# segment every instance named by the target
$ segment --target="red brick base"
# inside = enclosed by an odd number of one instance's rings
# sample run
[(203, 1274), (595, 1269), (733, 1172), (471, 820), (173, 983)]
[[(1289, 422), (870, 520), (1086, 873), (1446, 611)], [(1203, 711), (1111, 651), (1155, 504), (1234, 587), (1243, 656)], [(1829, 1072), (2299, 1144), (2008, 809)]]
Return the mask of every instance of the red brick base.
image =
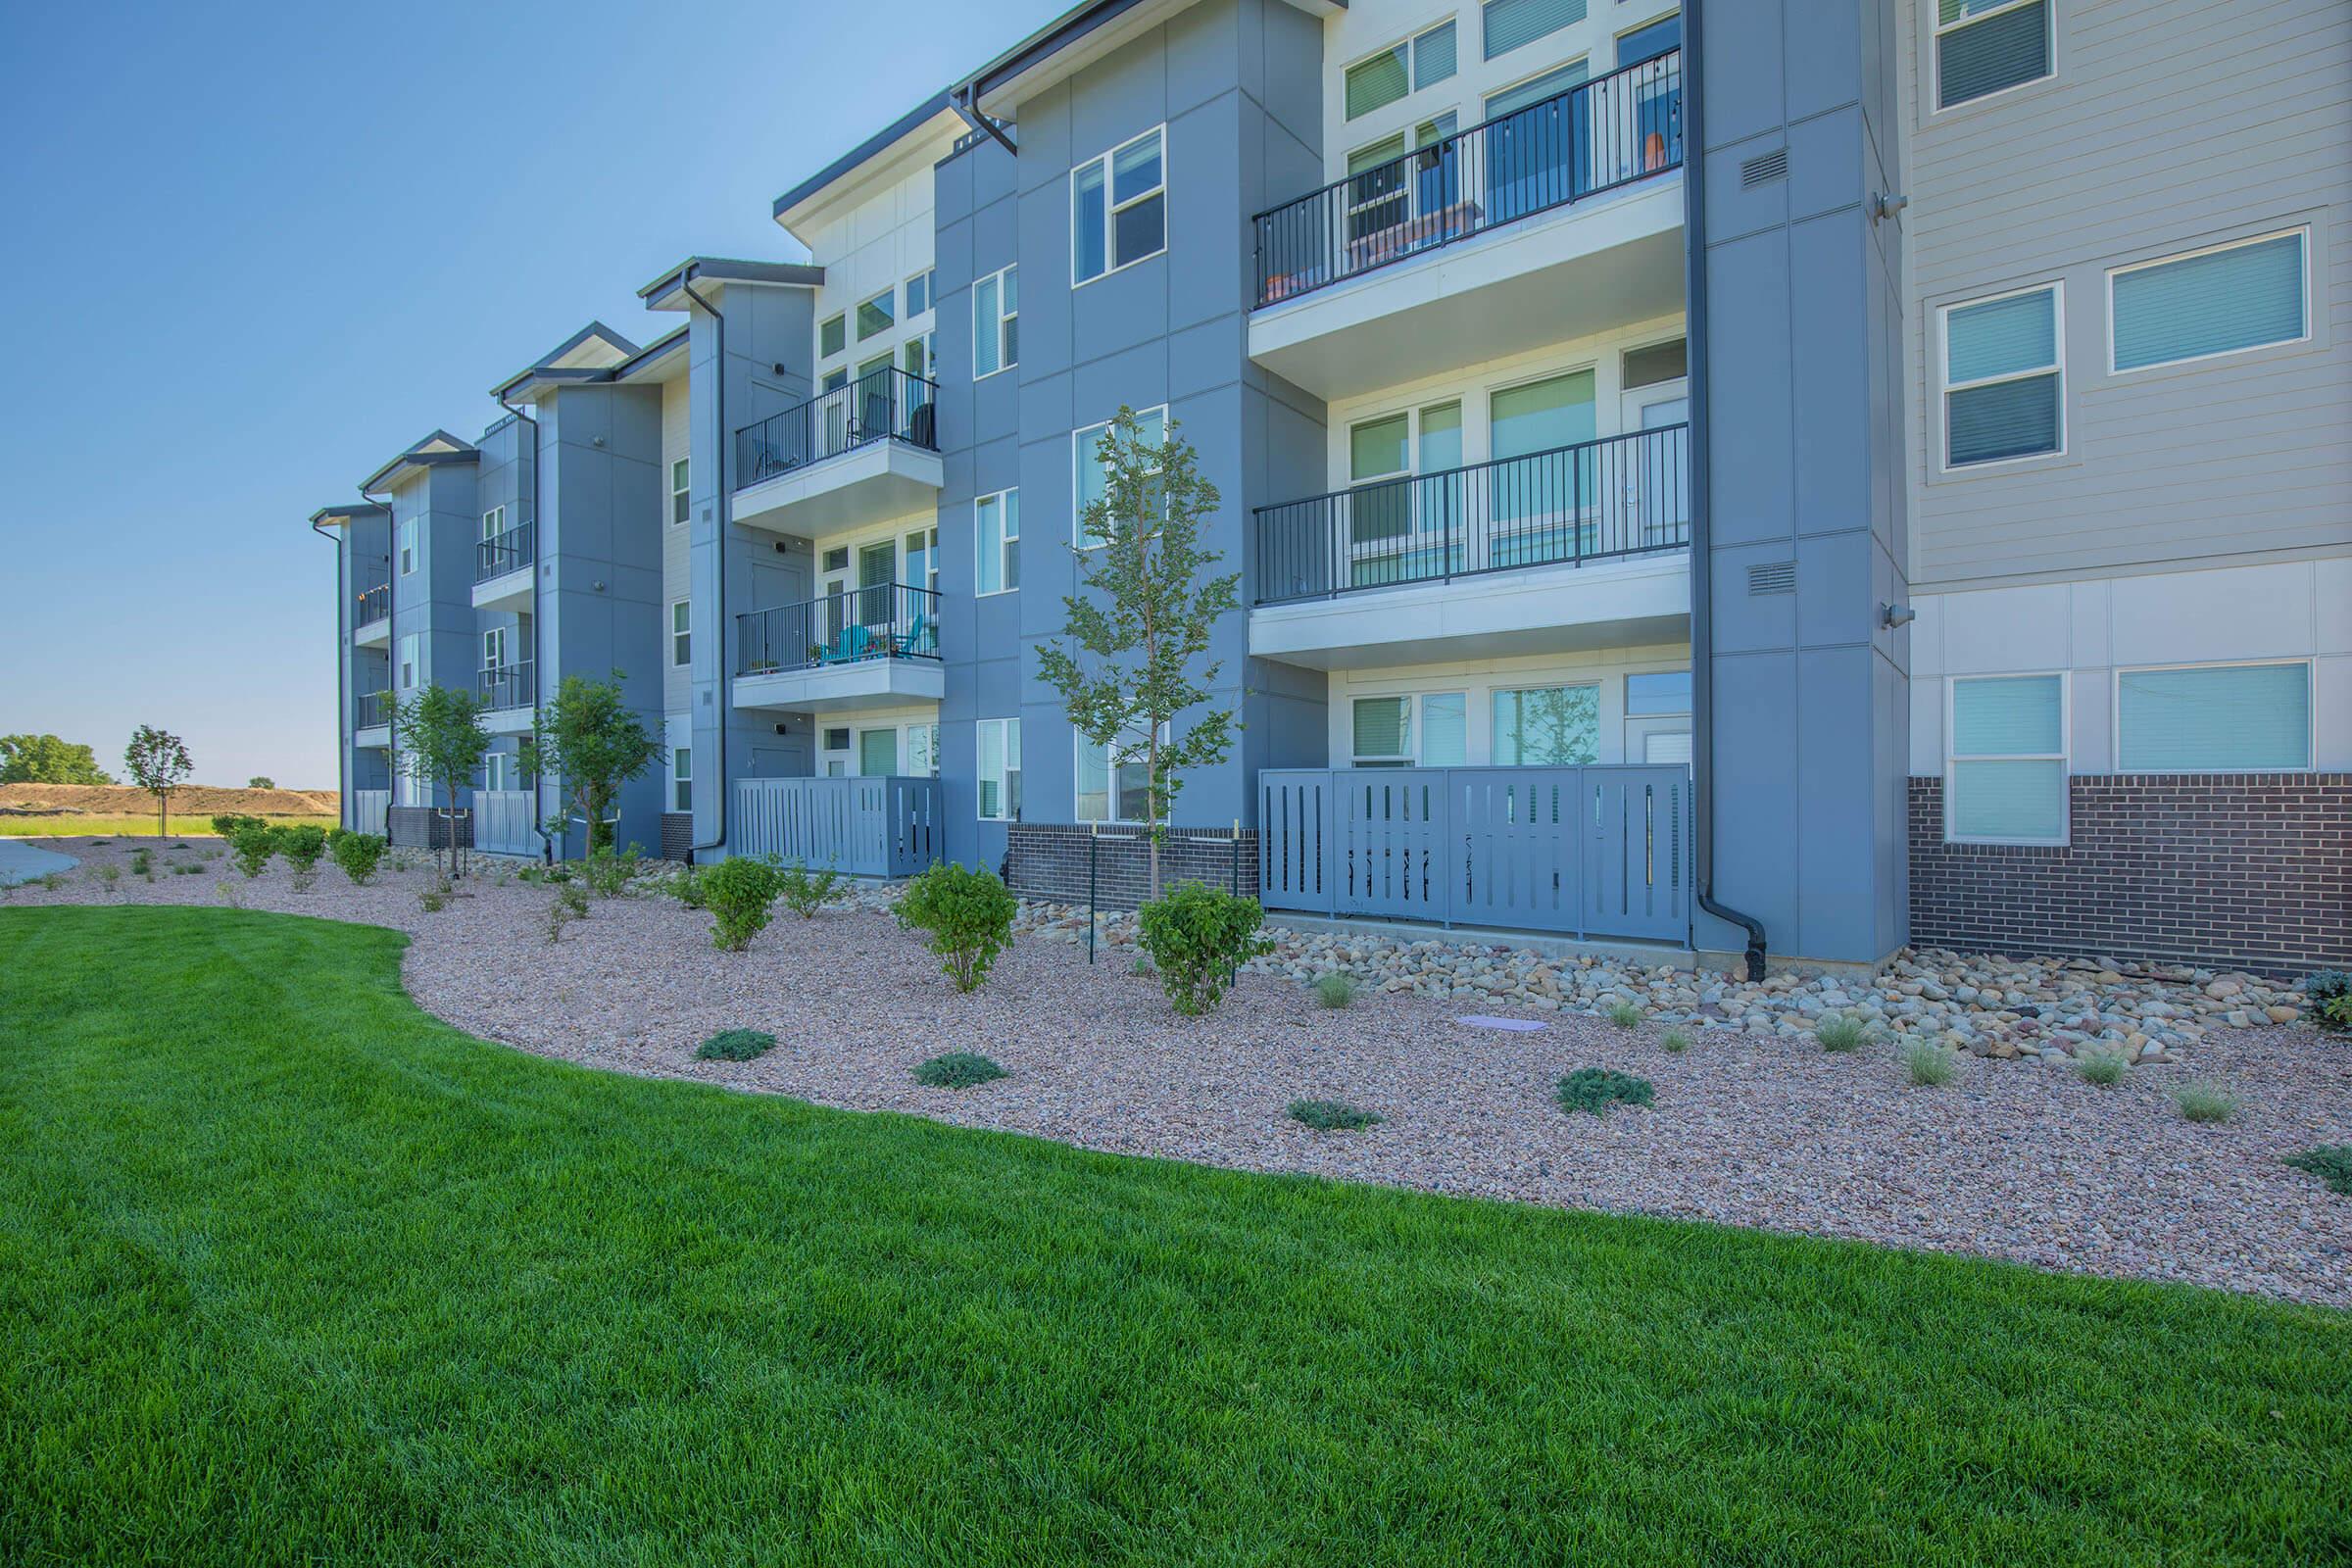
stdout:
[(2056, 848), (1945, 843), (1942, 779), (1914, 776), (1909, 786), (1910, 906), (1913, 944), (1972, 951), (2076, 955), (2188, 962), (2283, 976), (2352, 964), (2352, 774), (2077, 775), (2070, 782), (2070, 843)]

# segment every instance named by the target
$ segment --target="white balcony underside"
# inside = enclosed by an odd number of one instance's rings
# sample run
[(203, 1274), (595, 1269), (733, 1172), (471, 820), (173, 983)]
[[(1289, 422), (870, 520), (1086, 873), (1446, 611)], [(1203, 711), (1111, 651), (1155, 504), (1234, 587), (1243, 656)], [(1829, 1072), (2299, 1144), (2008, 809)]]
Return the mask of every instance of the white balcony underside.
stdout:
[(1686, 640), (1689, 636), (1690, 571), (1687, 549), (1652, 556), (1577, 566), (1552, 565), (1342, 594), (1336, 597), (1252, 608), (1248, 640), (1251, 656), (1317, 669), (1370, 668), (1393, 664), (1576, 652)]
[(937, 703), (944, 698), (944, 666), (938, 660), (923, 658), (881, 658), (849, 662), (817, 665), (763, 674), (738, 674), (732, 681), (732, 703), (737, 709), (805, 711), (835, 711), (892, 707), (911, 703)]
[(1684, 184), (1680, 172), (1513, 222), (1251, 313), (1248, 345), (1253, 361), (1320, 398), (1336, 401), (1521, 353), (1532, 345), (1577, 338), (1681, 312), (1684, 307)]
[(482, 714), (482, 722), (485, 729), (494, 735), (519, 735), (531, 733), (535, 710), (528, 706), (490, 710)]
[(531, 609), (534, 566), (526, 565), (475, 583), (470, 591), (473, 608), (480, 611), (526, 612)]
[(935, 506), (945, 476), (941, 455), (900, 441), (878, 440), (737, 489), (732, 508), (735, 522), (803, 537), (813, 537), (898, 517)]
[(381, 648), (388, 645), (390, 636), (390, 616), (385, 616), (356, 628), (352, 635), (354, 645), (360, 647)]
[(362, 749), (387, 749), (391, 743), (391, 733), (388, 725), (377, 724), (359, 727), (354, 733), (353, 739), (355, 747)]

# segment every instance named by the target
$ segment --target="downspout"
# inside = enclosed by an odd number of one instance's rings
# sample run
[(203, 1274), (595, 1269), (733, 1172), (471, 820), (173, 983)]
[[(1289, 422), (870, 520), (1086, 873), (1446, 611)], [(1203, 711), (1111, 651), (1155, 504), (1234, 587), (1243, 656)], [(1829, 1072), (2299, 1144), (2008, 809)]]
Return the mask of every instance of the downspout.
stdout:
[(727, 632), (726, 593), (727, 530), (731, 519), (730, 491), (727, 481), (727, 453), (731, 443), (724, 413), (725, 356), (723, 316), (711, 302), (691, 288), (695, 268), (691, 262), (681, 275), (680, 286), (685, 295), (713, 318), (715, 334), (713, 418), (716, 431), (716, 490), (714, 644), (717, 710), (713, 726), (717, 737), (715, 786), (717, 834), (710, 842), (694, 841), (688, 855), (721, 847), (727, 839), (727, 798), (729, 783), (726, 760), (727, 726), (731, 709), (730, 654)]
[(1692, 460), (1690, 473), (1690, 617), (1692, 683), (1692, 761), (1696, 901), (1700, 909), (1746, 931), (1745, 967), (1748, 981), (1762, 981), (1766, 967), (1766, 931), (1760, 920), (1715, 900), (1712, 879), (1714, 855), (1711, 628), (1711, 493), (1708, 437), (1708, 361), (1704, 163), (1705, 145), (1702, 126), (1701, 12), (1700, 0), (1685, 0), (1683, 11), (1683, 132), (1686, 214), (1687, 338), (1697, 350), (1689, 356), (1687, 385)]
[[(533, 557), (531, 563), (531, 614), (533, 634), (534, 732), (536, 736), (545, 662), (538, 658), (541, 649), (540, 585), (541, 579), (540, 553), (542, 541), (538, 526), (540, 518), (540, 450), (538, 421), (510, 403), (503, 391), (494, 392), (494, 398), (509, 415), (529, 430), (531, 466), (530, 494), (533, 534)], [(554, 863), (553, 844), (541, 818), (542, 780), (533, 775), (533, 829), (542, 839), (544, 863)]]
[(315, 533), (338, 547), (337, 674), (338, 704), (336, 726), (337, 740), (339, 822), (349, 828), (350, 789), (349, 777), (350, 733), (343, 726), (356, 715), (348, 705), (348, 662), (351, 653), (350, 633), (346, 622), (350, 607), (346, 563), (350, 557), (343, 548), (349, 539), (328, 534), (315, 518), (310, 524)]

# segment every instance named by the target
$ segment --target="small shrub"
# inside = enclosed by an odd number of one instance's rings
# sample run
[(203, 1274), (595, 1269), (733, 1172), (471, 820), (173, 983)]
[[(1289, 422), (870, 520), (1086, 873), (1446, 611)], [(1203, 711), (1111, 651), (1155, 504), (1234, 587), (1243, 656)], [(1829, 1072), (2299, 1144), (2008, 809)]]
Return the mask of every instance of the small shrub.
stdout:
[[(704, 891), (705, 868), (690, 864), (682, 867), (662, 883), (662, 891), (688, 909), (700, 910), (707, 906)], [(527, 879), (531, 873), (526, 869), (523, 874)]]
[(445, 908), (454, 895), (453, 887), (446, 878), (437, 878), (416, 893), (420, 907), (427, 913), (439, 912)]
[(2320, 1005), (2319, 1018), (2328, 1027), (2338, 1029), (2352, 1029), (2352, 995), (2340, 995), (2328, 999)]
[(1290, 1117), (1316, 1131), (1351, 1131), (1362, 1130), (1381, 1123), (1386, 1119), (1379, 1113), (1334, 1101), (1294, 1101), (1287, 1109)]
[(802, 861), (794, 860), (778, 872), (779, 896), (785, 906), (805, 919), (812, 918), (826, 906), (846, 896), (847, 891), (838, 872), (830, 867), (812, 873)]
[(1942, 1087), (1953, 1081), (1959, 1070), (1953, 1053), (1939, 1046), (1926, 1042), (1914, 1042), (1904, 1051), (1904, 1062), (1911, 1084), (1920, 1087)]
[(329, 847), (333, 858), (354, 885), (366, 885), (376, 869), (385, 853), (386, 841), (378, 835), (346, 832), (332, 838)]
[(1218, 1004), (1236, 968), (1262, 950), (1263, 910), (1255, 899), (1242, 897), (1196, 882), (1182, 882), (1158, 900), (1145, 903), (1139, 911), (1138, 939), (1161, 973), (1163, 988), (1176, 1011), (1187, 1016), (1204, 1015)]
[(1867, 1042), (1867, 1029), (1859, 1020), (1835, 1012), (1824, 1014), (1818, 1022), (1815, 1031), (1816, 1038), (1824, 1051), (1841, 1054), (1854, 1052)]
[(230, 839), (230, 847), (237, 865), (248, 879), (256, 878), (263, 872), (277, 851), (276, 836), (267, 824), (248, 818)]
[(982, 984), (997, 957), (1011, 941), (1011, 926), (1018, 907), (1016, 899), (992, 872), (950, 862), (937, 862), (910, 881), (895, 911), (902, 927), (928, 933), (930, 951), (943, 958), (943, 972), (951, 977), (958, 991), (968, 993)]
[(216, 883), (217, 890), (223, 903), (232, 908), (242, 909), (242, 895), (237, 885), (225, 879), (221, 879)]
[(1690, 1042), (1687, 1033), (1678, 1029), (1672, 1029), (1665, 1032), (1660, 1042), (1664, 1050), (1670, 1053), (1680, 1053), (1688, 1049)]
[(726, 952), (741, 952), (768, 922), (777, 892), (778, 871), (770, 860), (747, 857), (731, 857), (710, 867), (703, 877), (704, 896), (713, 916), (712, 940), (715, 947)]
[(2318, 1147), (2300, 1153), (2284, 1156), (2283, 1162), (2289, 1166), (2319, 1177), (2329, 1191), (2339, 1195), (2352, 1196), (2352, 1145), (2333, 1145)]
[(122, 873), (120, 867), (112, 862), (98, 864), (90, 869), (90, 875), (96, 879), (105, 891), (112, 893)]
[(1155, 970), (1149, 956), (1140, 955), (1133, 961), (1130, 972), (1137, 977), (1150, 977)]
[(44, 889), (51, 892), (59, 891), (66, 886), (67, 879), (63, 872), (51, 871), (34, 880)]
[(775, 1045), (774, 1036), (760, 1031), (744, 1029), (731, 1029), (710, 1037), (696, 1049), (695, 1054), (698, 1058), (733, 1061), (745, 1061), (758, 1057)]
[(267, 829), (268, 825), (261, 817), (239, 813), (223, 813), (212, 816), (210, 820), (215, 835), (224, 841), (233, 841), (241, 831), (251, 828)]
[(2076, 1070), (2084, 1081), (2099, 1087), (2111, 1087), (2121, 1082), (2131, 1069), (2130, 1060), (2120, 1052), (2102, 1050), (2084, 1053), (2076, 1058)]
[(557, 887), (548, 913), (548, 941), (552, 946), (561, 942), (563, 927), (571, 922), (588, 918), (591, 913), (587, 889), (575, 884), (564, 884)]
[(2303, 982), (2303, 993), (2308, 1003), (2316, 1007), (2333, 999), (2352, 996), (2352, 976), (2338, 970), (2320, 970), (2306, 976)]
[(2236, 1097), (2205, 1085), (2185, 1085), (2175, 1092), (2175, 1101), (2182, 1115), (2193, 1122), (2220, 1123), (2230, 1121), (2237, 1111), (2240, 1102)]
[(314, 824), (297, 824), (272, 828), (271, 837), (277, 853), (292, 867), (296, 889), (307, 889), (313, 880), (318, 863), (327, 849), (325, 830)]
[[(1355, 996), (1354, 980), (1346, 972), (1334, 971), (1320, 975), (1314, 984), (1314, 994), (1319, 1004), (1327, 1009), (1344, 1009), (1350, 1005)], [(1295, 1115), (1297, 1110), (1296, 1104), (1293, 1109)]]
[(152, 883), (156, 880), (155, 865), (152, 850), (146, 848), (140, 848), (134, 851), (131, 859), (131, 871)]
[(1560, 1106), (1571, 1112), (1582, 1111), (1602, 1116), (1613, 1102), (1645, 1106), (1652, 1103), (1653, 1091), (1649, 1081), (1608, 1069), (1582, 1068), (1563, 1076), (1558, 1082), (1555, 1092)]
[(1006, 1076), (1006, 1071), (986, 1055), (970, 1053), (952, 1053), (927, 1059), (912, 1070), (916, 1082), (928, 1087), (963, 1090)]
[(1632, 1003), (1621, 1000), (1610, 1004), (1602, 1014), (1609, 1023), (1621, 1029), (1630, 1030), (1637, 1028), (1643, 1022), (1645, 1016), (1642, 1008)]
[(592, 851), (582, 869), (582, 878), (598, 897), (609, 899), (620, 896), (637, 873), (642, 854), (641, 846), (632, 841), (625, 851), (616, 855), (608, 847), (601, 846)]
[(198, 862), (175, 862), (172, 867), (174, 874), (183, 875), (200, 875), (203, 871), (203, 865)]

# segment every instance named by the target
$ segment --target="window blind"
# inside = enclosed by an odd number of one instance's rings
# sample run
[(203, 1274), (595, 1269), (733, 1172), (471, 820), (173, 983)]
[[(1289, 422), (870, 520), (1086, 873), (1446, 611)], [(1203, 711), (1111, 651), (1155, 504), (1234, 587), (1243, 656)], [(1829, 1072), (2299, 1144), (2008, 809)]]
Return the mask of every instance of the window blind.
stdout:
[(1409, 756), (1409, 697), (1384, 697), (1355, 700), (1352, 710), (1352, 744), (1354, 756), (1360, 759), (1391, 759)]
[(2117, 370), (2131, 369), (2302, 338), (2306, 332), (2304, 235), (2296, 233), (2115, 273), (2113, 280), (2114, 364)]
[(1953, 753), (1958, 756), (2033, 754), (2059, 754), (2065, 750), (2062, 731), (2062, 700), (2060, 678), (2053, 675), (1956, 681), (1953, 690)]
[[(1942, 31), (1937, 40), (1938, 103), (1947, 109), (2050, 74), (2049, 29), (2046, 0), (2036, 1)], [(1948, 23), (1984, 7), (1962, 5), (1959, 0), (1943, 0), (1942, 20)]]
[(2065, 836), (2066, 763), (2055, 760), (1962, 760), (1955, 764), (1951, 825), (1955, 837), (2013, 842), (2060, 842)]
[(1460, 766), (1466, 764), (1466, 699), (1463, 693), (1440, 693), (1423, 696), (1422, 703), (1421, 765), (1431, 767)]
[(1456, 29), (1452, 21), (1447, 22), (1421, 34), (1413, 42), (1413, 62), (1415, 86), (1424, 88), (1452, 76), (1457, 69)]
[(1376, 57), (1358, 64), (1346, 72), (1346, 118), (1352, 120), (1402, 99), (1409, 90), (1405, 46), (1399, 45)]
[(1488, 0), (1484, 7), (1484, 55), (1489, 60), (1586, 19), (1587, 0)]
[(2119, 765), (2126, 771), (2236, 771), (2298, 770), (2310, 766), (2310, 665), (2302, 663), (2122, 671), (2118, 677)]

